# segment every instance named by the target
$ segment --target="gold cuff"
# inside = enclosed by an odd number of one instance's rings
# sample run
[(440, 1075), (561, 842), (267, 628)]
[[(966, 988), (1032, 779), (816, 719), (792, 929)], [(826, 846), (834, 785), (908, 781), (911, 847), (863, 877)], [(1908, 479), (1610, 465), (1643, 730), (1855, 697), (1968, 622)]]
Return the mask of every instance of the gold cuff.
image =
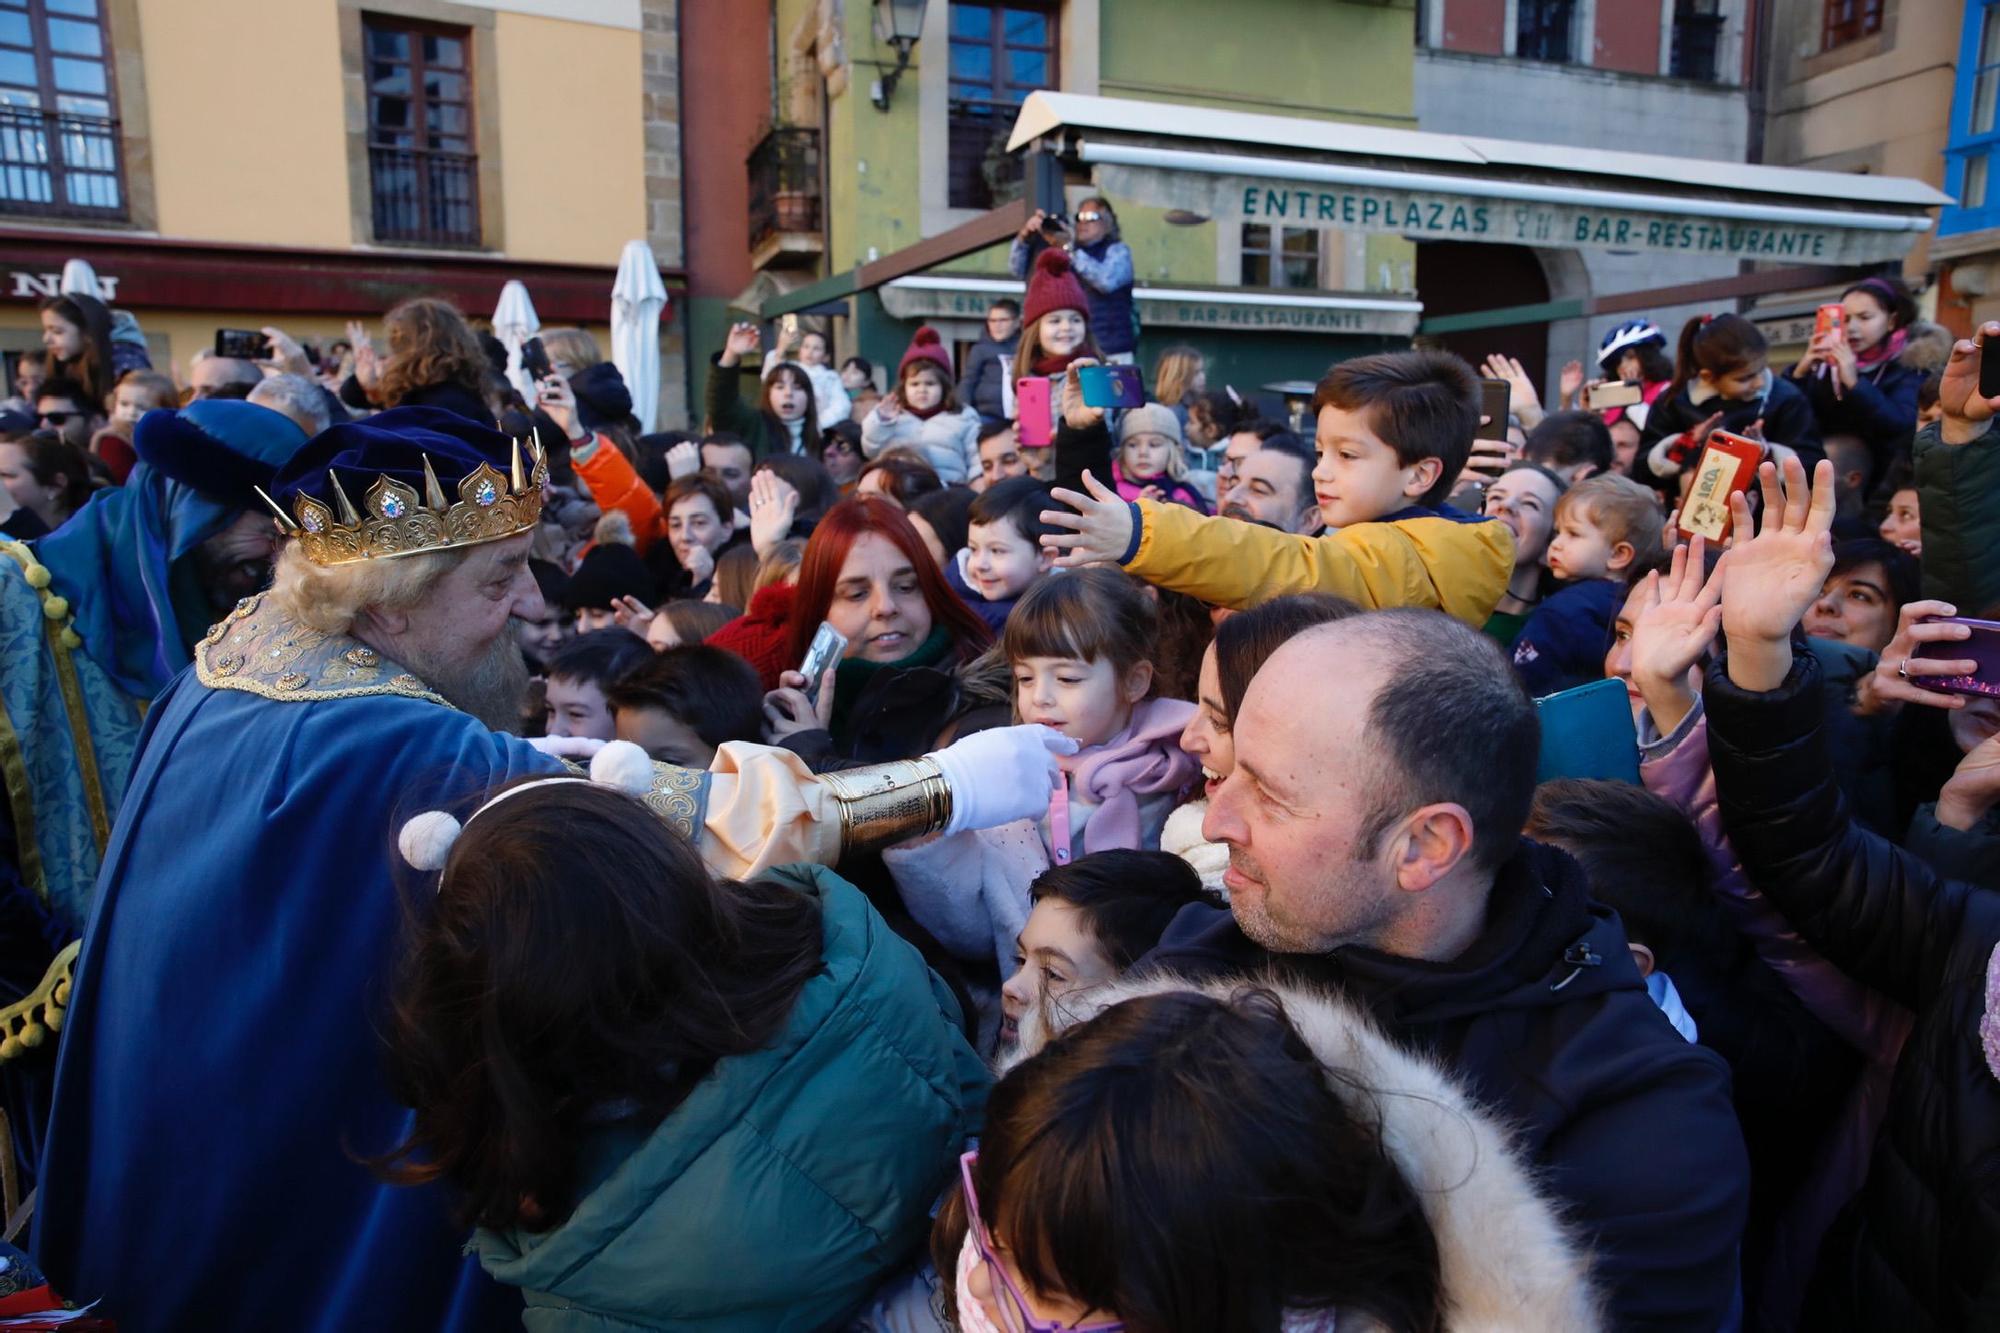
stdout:
[(944, 829), (951, 815), (951, 792), (939, 766), (927, 757), (820, 774), (820, 778), (834, 798), (839, 811), (843, 852), (879, 848)]

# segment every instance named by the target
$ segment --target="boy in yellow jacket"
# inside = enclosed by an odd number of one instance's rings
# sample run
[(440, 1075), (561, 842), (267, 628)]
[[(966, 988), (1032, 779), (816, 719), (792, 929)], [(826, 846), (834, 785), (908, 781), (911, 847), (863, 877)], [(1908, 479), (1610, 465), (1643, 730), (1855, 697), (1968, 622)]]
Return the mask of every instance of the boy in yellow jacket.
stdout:
[[(1314, 400), (1318, 462), (1311, 475), (1327, 533), (1308, 538), (1227, 517), (1205, 517), (1184, 506), (1142, 500), (1128, 503), (1087, 472), (1083, 479), (1088, 494), (1058, 487), (1052, 496), (1075, 510), (1046, 510), (1043, 520), (1062, 531), (1043, 537), (1064, 568), (1110, 560), (1152, 584), (1236, 610), (1281, 594), (1313, 590), (1336, 593), (1372, 608), (1414, 606), (1438, 609), (1477, 628), (1490, 616), (1512, 573), (1514, 544), (1510, 530), (1497, 521), (1460, 513), (1442, 504), (1465, 465), (1479, 421), (1478, 383), (1466, 363), (1447, 352), (1409, 351), (1374, 355), (1340, 363), (1319, 383)], [(1066, 410), (1081, 398), (1066, 392)]]

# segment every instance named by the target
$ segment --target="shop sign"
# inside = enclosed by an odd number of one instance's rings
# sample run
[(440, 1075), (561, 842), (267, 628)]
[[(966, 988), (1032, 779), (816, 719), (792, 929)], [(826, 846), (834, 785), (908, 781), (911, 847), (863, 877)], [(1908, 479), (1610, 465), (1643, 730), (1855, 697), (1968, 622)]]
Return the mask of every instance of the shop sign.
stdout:
[[(1414, 333), (1421, 314), (1417, 311), (1346, 307), (1335, 298), (1308, 305), (1257, 302), (1251, 292), (1230, 300), (1149, 296), (1144, 287), (1135, 287), (1134, 296), (1142, 328), (1176, 327), (1337, 335), (1378, 335), (1407, 336)], [(891, 282), (880, 290), (884, 308), (898, 319), (982, 319), (993, 300), (1006, 294), (1020, 300), (1020, 288), (983, 290), (912, 287)]]
[(1115, 198), (1259, 224), (1393, 233), (1419, 240), (1453, 240), (1567, 249), (1602, 249), (1742, 258), (1806, 264), (1861, 264), (1901, 258), (1920, 233), (1705, 218), (1684, 214), (1499, 199), (1431, 190), (1304, 184), (1292, 181), (1100, 163), (1095, 169), (1098, 188)]
[[(12, 299), (37, 301), (60, 294), (61, 271), (40, 273), (21, 270), (9, 270), (8, 293)], [(101, 298), (107, 302), (115, 300), (118, 281), (117, 277), (100, 273), (97, 278)]]

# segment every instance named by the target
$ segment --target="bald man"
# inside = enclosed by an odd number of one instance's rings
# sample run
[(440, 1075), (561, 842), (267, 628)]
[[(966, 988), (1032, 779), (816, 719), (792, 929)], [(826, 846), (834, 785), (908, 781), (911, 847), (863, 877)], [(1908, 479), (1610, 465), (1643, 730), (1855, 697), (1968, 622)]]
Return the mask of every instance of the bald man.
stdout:
[(1196, 977), (1275, 970), (1293, 980), (1340, 989), (1369, 1008), (1391, 1035), (1431, 1054), (1513, 1123), (1594, 1257), (1613, 1327), (1716, 1328), (1727, 1316), (1737, 1288), (1737, 1253), (1748, 1201), (1748, 1164), (1722, 1059), (1681, 1037), (1651, 1001), (1615, 914), (1589, 901), (1582, 872), (1567, 856), (1520, 837), (1533, 796), (1540, 733), (1535, 711), (1493, 641), (1434, 610), (1380, 611), (1309, 629), (1278, 649), (1253, 679), (1234, 725), (1236, 766), (1211, 797), (1202, 834), (1229, 847), (1229, 909), (1186, 908), (1144, 964)]

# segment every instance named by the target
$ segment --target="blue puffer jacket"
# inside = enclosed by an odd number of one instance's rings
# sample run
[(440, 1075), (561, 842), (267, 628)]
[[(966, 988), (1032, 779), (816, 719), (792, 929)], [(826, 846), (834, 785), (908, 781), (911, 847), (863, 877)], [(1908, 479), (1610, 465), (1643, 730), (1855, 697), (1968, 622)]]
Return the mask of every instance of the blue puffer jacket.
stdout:
[(954, 1175), (957, 1156), (980, 1123), (989, 1076), (960, 1033), (958, 1005), (912, 947), (893, 933), (858, 890), (824, 867), (794, 866), (770, 875), (820, 899), (823, 921), (824, 969), (804, 985), (782, 1034), (765, 1050), (725, 1060), (658, 1126), (611, 1125), (583, 1148), (586, 1186), (572, 1215), (547, 1233), (480, 1231), (474, 1244), (488, 1273), (525, 1291), (529, 1333), (664, 1329), (725, 1333), (773, 1333), (834, 1327), (856, 1310), (885, 1278), (916, 1255), (928, 1233), (930, 1209)]

